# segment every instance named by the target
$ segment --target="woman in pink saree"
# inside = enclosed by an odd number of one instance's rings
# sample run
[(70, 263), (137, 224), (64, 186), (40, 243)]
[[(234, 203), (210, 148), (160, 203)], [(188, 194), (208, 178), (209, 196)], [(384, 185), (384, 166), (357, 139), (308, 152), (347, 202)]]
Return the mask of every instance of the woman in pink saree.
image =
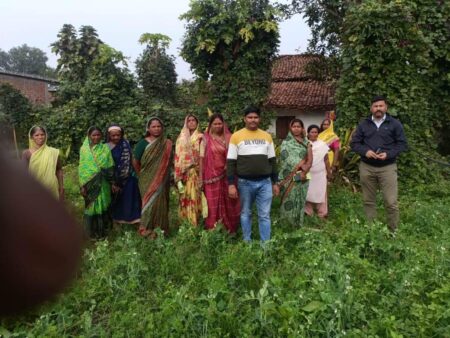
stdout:
[(226, 174), (226, 158), (231, 134), (224, 122), (223, 115), (216, 113), (210, 117), (208, 128), (204, 135), (204, 140), (200, 149), (201, 164), (200, 168), (203, 188), (208, 206), (208, 215), (205, 221), (205, 228), (210, 229), (214, 228), (218, 222), (223, 223), (229, 233), (235, 233), (240, 220), (240, 210), (239, 199), (230, 199), (228, 195), (228, 184)]

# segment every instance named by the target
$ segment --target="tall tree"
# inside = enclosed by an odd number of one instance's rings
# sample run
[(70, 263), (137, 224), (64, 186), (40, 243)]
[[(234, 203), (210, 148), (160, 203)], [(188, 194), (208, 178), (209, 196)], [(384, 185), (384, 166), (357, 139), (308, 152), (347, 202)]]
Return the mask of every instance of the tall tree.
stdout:
[(72, 25), (64, 25), (58, 36), (58, 40), (52, 44), (54, 52), (59, 55), (58, 66), (60, 83), (57, 95), (58, 100), (56, 109), (50, 114), (42, 114), (42, 117), (53, 132), (55, 144), (59, 145), (66, 149), (69, 144), (73, 149), (77, 150), (89, 126), (94, 124), (104, 127), (111, 123), (119, 123), (127, 129), (128, 135), (140, 135), (142, 130), (143, 118), (138, 109), (134, 107), (137, 100), (136, 84), (122, 53), (114, 49), (101, 41), (93, 27), (87, 26), (81, 27), (78, 34)]
[(79, 36), (77, 42), (77, 54), (81, 68), (81, 79), (85, 79), (87, 75), (87, 70), (92, 63), (100, 53), (100, 48), (103, 43), (98, 37), (96, 30), (91, 26), (81, 26), (79, 30)]
[(173, 103), (175, 98), (177, 74), (175, 70), (174, 57), (166, 53), (171, 40), (168, 36), (161, 34), (155, 34), (143, 33), (138, 42), (146, 46), (144, 51), (136, 61), (136, 70), (138, 75), (138, 79), (143, 89), (145, 97), (148, 102), (156, 101)]
[(309, 41), (309, 51), (324, 55), (329, 55), (336, 56), (340, 51), (343, 25), (347, 9), (353, 4), (360, 2), (360, 0), (329, 0), (325, 1), (321, 0), (292, 0), (292, 5), (287, 9), (288, 14), (301, 13), (305, 19), (311, 30), (311, 38)]
[(44, 76), (54, 75), (53, 71), (47, 64), (48, 58), (45, 52), (38, 48), (29, 46), (25, 44), (12, 48), (7, 52), (0, 50), (0, 69), (3, 69), (7, 71)]
[(58, 40), (51, 44), (52, 48), (52, 52), (59, 56), (56, 69), (60, 77), (64, 78), (71, 77), (75, 80), (77, 76), (79, 65), (79, 61), (76, 56), (78, 55), (78, 44), (77, 33), (75, 29), (72, 25), (68, 24), (64, 24), (62, 28), (59, 32), (57, 36)]
[(0, 50), (0, 69), (3, 70), (7, 70), (9, 66), (10, 61), (10, 57), (8, 52), (4, 51), (1, 48)]
[(90, 26), (81, 26), (78, 34), (74, 27), (69, 24), (65, 24), (58, 34), (58, 40), (51, 44), (53, 52), (59, 56), (56, 69), (58, 73), (61, 83), (57, 94), (59, 101), (66, 102), (78, 96), (82, 86), (87, 80), (88, 71), (94, 60), (100, 54), (100, 47), (103, 43), (98, 37), (96, 30)]
[(77, 81), (85, 81), (87, 70), (92, 62), (99, 53), (99, 46), (103, 43), (98, 37), (96, 30), (91, 26), (81, 26), (79, 30), (79, 37), (73, 25), (68, 24), (64, 24), (57, 36), (58, 40), (51, 44), (52, 48), (52, 52), (59, 56), (57, 63), (57, 70), (62, 78), (65, 78)]
[(191, 68), (199, 78), (210, 81), (210, 92), (207, 104), (215, 110), (226, 114), (233, 127), (241, 123), (241, 111), (248, 104), (260, 104), (264, 101), (269, 87), (271, 62), (276, 54), (279, 42), (278, 20), (280, 20), (279, 11), (267, 0), (192, 0), (190, 6), (190, 10), (179, 18), (187, 21), (186, 30), (182, 45), (181, 54), (184, 59), (191, 64)]

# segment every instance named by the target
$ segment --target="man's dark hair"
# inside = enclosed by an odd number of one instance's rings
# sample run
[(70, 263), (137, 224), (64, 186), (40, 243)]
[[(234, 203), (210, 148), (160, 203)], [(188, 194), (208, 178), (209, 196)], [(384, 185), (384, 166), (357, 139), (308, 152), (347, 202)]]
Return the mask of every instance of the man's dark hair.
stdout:
[(251, 113), (256, 113), (259, 117), (261, 114), (261, 112), (259, 108), (255, 106), (248, 106), (244, 111), (244, 116), (246, 116)]
[(382, 95), (376, 95), (378, 96), (374, 96), (371, 101), (371, 105), (372, 104), (379, 101), (383, 101), (387, 104), (388, 103), (386, 97)]

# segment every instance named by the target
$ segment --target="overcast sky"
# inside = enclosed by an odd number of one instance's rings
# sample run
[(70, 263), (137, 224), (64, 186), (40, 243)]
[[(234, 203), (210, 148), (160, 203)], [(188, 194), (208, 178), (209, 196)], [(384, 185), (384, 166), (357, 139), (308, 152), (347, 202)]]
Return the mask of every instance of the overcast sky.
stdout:
[[(47, 54), (50, 66), (55, 67), (57, 56), (51, 53), (49, 45), (57, 39), (57, 34), (64, 24), (71, 24), (77, 29), (83, 25), (91, 25), (96, 29), (101, 40), (120, 51), (129, 58), (130, 68), (134, 69), (134, 62), (144, 48), (137, 42), (142, 33), (161, 33), (173, 38), (168, 52), (176, 57), (176, 68), (179, 78), (193, 78), (188, 65), (178, 56), (182, 37), (184, 33), (184, 23), (177, 18), (189, 9), (189, 0), (61, 0), (57, 1), (43, 0), (0, 0), (0, 49), (7, 51), (11, 48), (24, 44), (44, 50)], [(280, 25), (281, 40), (279, 54), (293, 54), (305, 51), (310, 33), (309, 29), (301, 17), (298, 15)]]

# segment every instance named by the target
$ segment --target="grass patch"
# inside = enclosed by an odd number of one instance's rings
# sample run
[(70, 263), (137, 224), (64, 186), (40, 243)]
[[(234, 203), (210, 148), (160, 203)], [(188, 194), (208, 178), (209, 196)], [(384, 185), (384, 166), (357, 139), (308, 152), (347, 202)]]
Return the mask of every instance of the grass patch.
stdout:
[[(307, 218), (303, 228), (294, 228), (279, 221), (277, 201), (273, 210), (273, 239), (263, 248), (257, 240), (248, 245), (241, 240), (241, 234), (231, 238), (221, 228), (208, 232), (172, 222), (172, 234), (169, 239), (159, 238), (153, 241), (140, 238), (132, 228), (123, 229), (85, 251), (83, 268), (78, 279), (58, 300), (20, 318), (1, 322), (0, 335), (7, 337), (55, 337), (74, 336), (97, 337), (237, 336), (306, 337), (375, 336), (406, 337), (446, 337), (450, 331), (450, 215), (447, 208), (450, 203), (448, 183), (439, 186), (403, 188), (401, 192), (401, 222), (396, 238), (392, 237), (385, 224), (377, 222), (369, 226), (364, 219), (360, 195), (334, 186), (330, 196), (330, 216), (326, 223), (316, 218)], [(73, 168), (67, 171), (66, 192), (75, 214), (80, 217), (81, 206)], [(176, 220), (176, 201), (172, 195), (171, 219)], [(433, 198), (438, 190), (439, 199)]]

